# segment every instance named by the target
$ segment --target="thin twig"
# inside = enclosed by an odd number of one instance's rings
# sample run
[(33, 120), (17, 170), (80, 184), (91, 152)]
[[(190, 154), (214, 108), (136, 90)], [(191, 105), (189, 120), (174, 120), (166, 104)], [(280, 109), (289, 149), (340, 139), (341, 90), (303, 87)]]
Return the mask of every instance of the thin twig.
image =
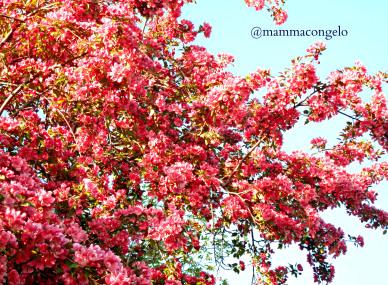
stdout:
[(345, 113), (341, 111), (338, 111), (338, 113), (343, 115), (351, 119), (361, 121), (359, 119)]
[(313, 95), (318, 92), (320, 92), (324, 90), (330, 86), (330, 85), (323, 84), (323, 86), (321, 87), (316, 87), (314, 91), (304, 98), (301, 102), (298, 103), (293, 107), (296, 108), (304, 105), (302, 104), (307, 100)]
[(294, 108), (296, 108), (302, 106), (304, 105), (301, 105), (313, 95), (319, 91), (317, 89), (315, 90), (300, 102), (295, 105)]

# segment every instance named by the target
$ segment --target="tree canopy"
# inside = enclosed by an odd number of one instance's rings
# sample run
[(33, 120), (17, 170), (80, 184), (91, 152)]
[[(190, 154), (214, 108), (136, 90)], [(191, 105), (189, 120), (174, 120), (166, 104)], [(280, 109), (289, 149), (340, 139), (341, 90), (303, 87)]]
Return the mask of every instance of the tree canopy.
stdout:
[[(382, 157), (388, 146), (388, 113), (383, 87), (388, 77), (384, 72), (370, 74), (362, 64), (335, 70), (325, 79), (316, 74), (316, 65), (326, 45), (317, 43), (308, 48), (305, 54), (292, 60), (288, 69), (277, 76), (261, 68), (241, 78), (226, 70), (233, 58), (227, 55), (214, 55), (193, 42), (198, 34), (211, 35), (211, 27), (207, 22), (197, 28), (190, 20), (181, 18), (181, 8), (192, 0), (2, 0), (0, 8), (0, 284), (212, 284), (216, 282), (206, 258), (217, 266), (229, 267), (238, 272), (246, 267), (241, 258), (248, 255), (257, 273), (257, 284), (285, 284), (288, 274), (297, 275), (302, 269), (300, 264), (271, 267), (271, 256), (275, 248), (296, 243), (306, 253), (317, 283), (331, 282), (335, 271), (328, 258), (346, 253), (348, 236), (343, 231), (321, 218), (320, 213), (326, 209), (342, 207), (369, 227), (386, 231), (388, 227), (388, 213), (373, 206), (377, 195), (372, 187), (388, 177), (388, 164)], [(302, 120), (307, 125), (327, 120), (344, 115), (348, 120), (335, 145), (329, 145), (324, 137), (313, 138), (311, 145), (317, 153), (285, 152), (282, 147), (284, 134)], [(288, 19), (281, 0), (245, 0), (246, 4), (258, 10), (267, 9), (277, 25)], [(373, 165), (351, 174), (346, 167), (354, 161), (371, 161)], [(363, 245), (362, 237), (349, 237), (356, 244)], [(228, 265), (227, 256), (232, 256), (241, 261)]]

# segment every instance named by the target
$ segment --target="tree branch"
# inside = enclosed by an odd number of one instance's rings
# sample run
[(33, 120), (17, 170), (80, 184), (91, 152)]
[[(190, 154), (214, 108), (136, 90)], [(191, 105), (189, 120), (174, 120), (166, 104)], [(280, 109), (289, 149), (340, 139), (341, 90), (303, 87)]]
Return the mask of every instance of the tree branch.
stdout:
[(307, 100), (313, 95), (318, 92), (322, 91), (326, 88), (330, 86), (330, 85), (323, 84), (322, 87), (315, 87), (315, 90), (307, 96), (301, 101), (295, 105), (294, 104), (294, 108), (296, 108), (302, 106), (303, 103)]
[(19, 85), (18, 86), (18, 87), (14, 89), (10, 95), (8, 96), (0, 107), (0, 115), (1, 117), (2, 113), (6, 106), (12, 99), (22, 88), (25, 84), (26, 84), (31, 80), (27, 80), (29, 81), (23, 83)]
[(243, 163), (249, 156), (260, 144), (263, 140), (264, 139), (259, 139), (249, 150), (244, 156), (239, 163), (235, 168), (230, 175), (228, 179), (225, 183), (222, 183), (221, 186), (225, 188), (225, 187), (229, 185), (233, 177), (236, 173), (241, 167)]
[(11, 28), (11, 29), (0, 43), (0, 48), (8, 41), (10, 40), (14, 32), (14, 29)]
[(20, 22), (25, 22), (24, 20), (17, 18), (9, 16), (2, 14), (0, 14), (0, 18), (5, 18)]
[(341, 111), (338, 111), (338, 113), (343, 115), (351, 119), (361, 121), (359, 119), (345, 113)]

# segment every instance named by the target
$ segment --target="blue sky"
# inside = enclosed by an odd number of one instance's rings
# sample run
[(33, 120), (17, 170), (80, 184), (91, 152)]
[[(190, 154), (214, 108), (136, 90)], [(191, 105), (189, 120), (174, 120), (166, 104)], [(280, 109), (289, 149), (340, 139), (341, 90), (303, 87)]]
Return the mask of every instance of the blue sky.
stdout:
[[(348, 31), (348, 37), (336, 37), (327, 41), (318, 37), (291, 38), (281, 37), (253, 39), (250, 34), (251, 29), (256, 26), (266, 29), (277, 28), (266, 11), (257, 12), (253, 9), (245, 7), (243, 0), (197, 0), (195, 4), (187, 6), (184, 10), (184, 16), (198, 25), (204, 22), (209, 22), (213, 28), (211, 39), (199, 38), (197, 44), (205, 46), (213, 53), (227, 53), (235, 56), (235, 64), (230, 68), (235, 74), (244, 75), (259, 68), (270, 68), (274, 75), (288, 67), (292, 58), (304, 54), (307, 47), (320, 39), (327, 43), (327, 49), (321, 58), (318, 72), (322, 79), (331, 71), (351, 65), (358, 59), (367, 66), (369, 72), (373, 73), (379, 70), (388, 71), (388, 1), (384, 0), (365, 1), (357, 0), (327, 0), (323, 1), (305, 0), (288, 0), (285, 7), (289, 15), (288, 20), (281, 29), (336, 29), (339, 25)], [(349, 245), (347, 254), (333, 261), (336, 271), (333, 285), (358, 285), (371, 284), (388, 285), (388, 279), (385, 274), (386, 270), (386, 259), (388, 255), (388, 235), (383, 236), (381, 232), (368, 230), (355, 218), (348, 217), (343, 209), (323, 213), (325, 218), (337, 226), (341, 226), (347, 233), (364, 235), (365, 248), (359, 248)], [(300, 124), (285, 136), (285, 150), (290, 151), (300, 149), (308, 151), (308, 143), (313, 137), (324, 136), (333, 142), (342, 126), (343, 119), (312, 125), (307, 129)], [(313, 284), (312, 273), (305, 261), (305, 255), (292, 248), (276, 254), (274, 262), (281, 264), (301, 262), (305, 266), (304, 274), (297, 279), (291, 278), (288, 285)], [(228, 272), (221, 272), (222, 276), (227, 278), (230, 285), (250, 284), (251, 271), (239, 276)], [(388, 211), (388, 182), (374, 188), (380, 192), (377, 205)], [(357, 170), (359, 166), (353, 165), (351, 171)]]

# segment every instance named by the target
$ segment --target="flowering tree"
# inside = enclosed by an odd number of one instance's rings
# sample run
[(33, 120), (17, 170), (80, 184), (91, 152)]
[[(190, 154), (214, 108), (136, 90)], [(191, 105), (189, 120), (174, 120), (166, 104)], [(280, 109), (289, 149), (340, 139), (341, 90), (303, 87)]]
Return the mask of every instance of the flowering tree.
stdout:
[[(371, 74), (360, 64), (332, 72), (326, 80), (317, 76), (315, 66), (325, 46), (319, 43), (310, 47), (305, 55), (293, 60), (289, 68), (278, 77), (260, 69), (244, 77), (236, 77), (225, 69), (234, 59), (225, 55), (214, 56), (192, 42), (200, 32), (209, 37), (212, 28), (207, 24), (196, 27), (188, 20), (180, 18), (182, 5), (191, 0), (78, 0), (2, 0), (0, 7), (0, 284), (214, 284), (215, 280), (202, 257), (209, 254), (217, 266), (229, 266), (237, 272), (245, 267), (243, 262), (227, 264), (227, 255), (238, 259), (248, 254), (257, 272), (257, 284), (285, 284), (288, 274), (297, 275), (302, 268), (297, 264), (273, 268), (270, 262), (274, 247), (296, 244), (306, 252), (317, 282), (330, 282), (335, 271), (326, 258), (346, 253), (345, 233), (322, 219), (319, 213), (327, 209), (344, 206), (350, 215), (356, 216), (369, 227), (388, 229), (388, 213), (372, 206), (377, 196), (371, 187), (388, 176), (388, 164), (380, 158), (388, 146), (388, 114), (382, 87), (387, 81), (386, 73)], [(318, 151), (313, 155), (301, 152), (286, 153), (282, 149), (283, 135), (303, 118), (306, 124), (327, 120), (339, 114), (349, 119), (337, 144), (328, 146), (325, 138), (316, 138), (310, 143)], [(245, 0), (248, 5), (260, 10), (266, 6), (277, 24), (284, 22), (288, 16), (281, 8), (282, 3), (272, 0)], [(373, 161), (373, 165), (351, 175), (346, 168), (352, 161)], [(368, 101), (361, 100), (361, 91), (369, 93)], [(356, 243), (362, 245), (362, 237), (350, 237)]]

